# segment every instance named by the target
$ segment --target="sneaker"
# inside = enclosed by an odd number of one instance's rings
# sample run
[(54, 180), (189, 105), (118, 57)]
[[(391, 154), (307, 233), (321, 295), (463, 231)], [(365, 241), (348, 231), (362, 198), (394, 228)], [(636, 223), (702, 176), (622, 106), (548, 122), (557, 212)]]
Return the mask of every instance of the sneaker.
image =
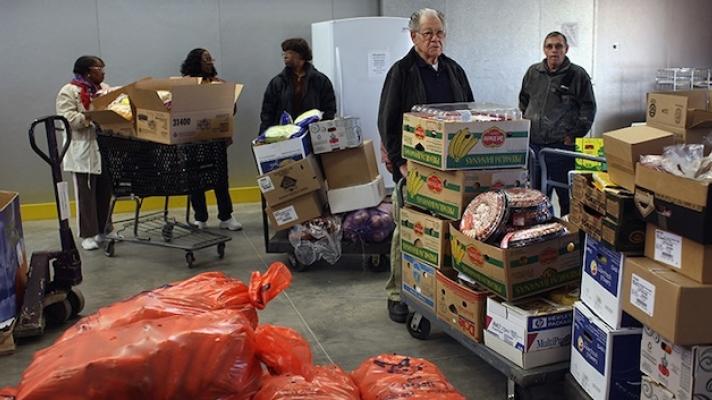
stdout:
[(193, 225), (197, 227), (199, 229), (206, 229), (207, 227), (207, 222), (205, 221), (197, 221), (197, 220), (193, 222)]
[(232, 231), (238, 231), (242, 229), (242, 225), (238, 222), (234, 216), (229, 219), (225, 221), (221, 221), (218, 226), (222, 229), (226, 229)]
[(99, 244), (100, 244), (106, 241), (106, 235), (104, 234), (98, 234), (92, 239)]
[(82, 240), (81, 245), (84, 250), (95, 250), (99, 248), (100, 247), (96, 240), (92, 237), (93, 238), (86, 238)]
[(407, 319), (408, 313), (408, 307), (405, 303), (398, 301), (390, 300), (389, 298), (388, 303), (388, 310), (390, 319), (395, 322), (400, 323), (405, 323)]

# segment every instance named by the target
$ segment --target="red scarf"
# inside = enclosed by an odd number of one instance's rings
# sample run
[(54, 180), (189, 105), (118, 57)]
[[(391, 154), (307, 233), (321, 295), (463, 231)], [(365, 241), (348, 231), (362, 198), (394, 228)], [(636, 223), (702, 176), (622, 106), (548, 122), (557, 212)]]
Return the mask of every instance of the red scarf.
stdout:
[(74, 78), (70, 83), (80, 88), (80, 99), (85, 109), (89, 110), (92, 98), (96, 97), (99, 89), (99, 86), (90, 81), (83, 76), (78, 74), (76, 74)]

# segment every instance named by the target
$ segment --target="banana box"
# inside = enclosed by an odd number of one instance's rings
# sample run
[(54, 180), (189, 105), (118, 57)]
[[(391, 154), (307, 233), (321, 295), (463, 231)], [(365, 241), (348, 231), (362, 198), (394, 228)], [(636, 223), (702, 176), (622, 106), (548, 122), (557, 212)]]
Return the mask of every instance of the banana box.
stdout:
[(484, 170), (452, 171), (441, 171), (421, 164), (409, 162), (406, 180), (406, 203), (451, 220), (458, 220), (471, 200), (478, 194), (492, 189), (525, 186), (528, 181), (528, 173), (526, 169)]
[(529, 141), (530, 121), (526, 119), (497, 121), (447, 121), (432, 119), (421, 113), (404, 113), (403, 124), (402, 156), (406, 159), (443, 170), (489, 169), (526, 167), (529, 153)]
[(407, 207), (400, 210), (400, 220), (401, 248), (403, 252), (423, 261), (435, 266), (439, 269), (449, 265), (449, 252), (450, 252), (448, 228), (449, 228), (449, 221)]
[(459, 231), (455, 222), (450, 226), (452, 265), (457, 270), (468, 276), (503, 299), (513, 301), (581, 281), (582, 259), (579, 231), (575, 226), (563, 221), (558, 221), (566, 226), (568, 234), (524, 247), (503, 249), (494, 245), (472, 239)]

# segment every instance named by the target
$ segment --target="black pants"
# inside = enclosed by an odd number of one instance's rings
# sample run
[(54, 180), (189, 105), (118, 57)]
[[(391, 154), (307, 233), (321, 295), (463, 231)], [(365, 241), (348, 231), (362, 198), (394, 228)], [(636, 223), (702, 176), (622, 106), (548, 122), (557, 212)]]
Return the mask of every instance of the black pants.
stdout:
[[(575, 159), (571, 157), (566, 157), (550, 154), (546, 156), (547, 179), (568, 185), (568, 172), (575, 169)], [(570, 206), (569, 189), (556, 188), (560, 208), (562, 216), (569, 213)], [(530, 147), (538, 157), (538, 152), (543, 148), (553, 148), (572, 151), (575, 149), (573, 145), (556, 144), (544, 145), (530, 144)], [(537, 189), (541, 189), (541, 169), (537, 158), (535, 161), (535, 170), (533, 174), (534, 180), (531, 185)], [(551, 197), (554, 188), (549, 185), (546, 195)]]
[(110, 217), (109, 212), (109, 208), (111, 199), (112, 187), (111, 179), (105, 169), (101, 175), (82, 173), (74, 173), (74, 181), (77, 199), (79, 234), (80, 238), (90, 238), (100, 233), (106, 233), (105, 228)]
[[(229, 220), (232, 216), (233, 210), (233, 206), (229, 191), (228, 181), (226, 178), (223, 183), (219, 184), (214, 190), (217, 202), (218, 212), (218, 217), (220, 221), (224, 221)], [(195, 221), (206, 222), (208, 218), (208, 214), (205, 193), (204, 191), (197, 191), (190, 194), (191, 205), (194, 209), (195, 215), (194, 213)]]

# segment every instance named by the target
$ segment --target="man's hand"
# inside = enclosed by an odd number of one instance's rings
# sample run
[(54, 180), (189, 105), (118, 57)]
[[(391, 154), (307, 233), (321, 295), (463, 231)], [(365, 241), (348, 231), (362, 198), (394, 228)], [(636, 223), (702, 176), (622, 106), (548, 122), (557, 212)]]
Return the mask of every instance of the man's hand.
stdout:
[(406, 177), (407, 175), (407, 162), (403, 164), (399, 167), (400, 172), (403, 177)]
[(565, 135), (563, 144), (569, 146), (574, 145), (574, 142), (572, 137), (570, 136), (566, 136)]

